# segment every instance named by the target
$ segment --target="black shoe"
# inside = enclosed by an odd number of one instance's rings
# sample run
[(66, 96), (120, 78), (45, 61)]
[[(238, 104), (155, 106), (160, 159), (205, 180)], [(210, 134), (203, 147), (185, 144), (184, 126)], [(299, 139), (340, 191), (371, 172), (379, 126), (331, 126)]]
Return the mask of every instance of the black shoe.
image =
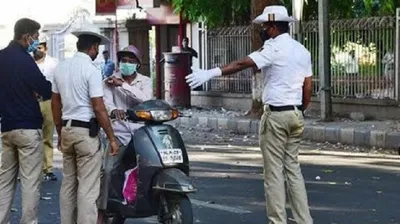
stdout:
[(47, 173), (46, 175), (45, 173), (44, 179), (46, 180), (57, 181), (58, 179), (56, 175), (52, 173)]

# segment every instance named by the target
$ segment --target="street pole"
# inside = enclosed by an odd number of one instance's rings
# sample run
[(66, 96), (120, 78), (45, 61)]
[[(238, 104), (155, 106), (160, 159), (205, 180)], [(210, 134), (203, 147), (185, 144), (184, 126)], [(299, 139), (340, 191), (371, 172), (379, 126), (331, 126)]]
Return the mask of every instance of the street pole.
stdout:
[(297, 22), (293, 23), (292, 30), (294, 36), (293, 36), (298, 42), (302, 43), (302, 38), (301, 25), (303, 14), (303, 10), (304, 0), (292, 0), (292, 14), (296, 21)]
[(319, 40), (319, 66), (320, 96), (321, 116), (321, 120), (328, 121), (332, 119), (332, 110), (331, 87), (330, 60), (330, 33), (329, 12), (328, 8), (329, 0), (318, 0), (318, 18)]

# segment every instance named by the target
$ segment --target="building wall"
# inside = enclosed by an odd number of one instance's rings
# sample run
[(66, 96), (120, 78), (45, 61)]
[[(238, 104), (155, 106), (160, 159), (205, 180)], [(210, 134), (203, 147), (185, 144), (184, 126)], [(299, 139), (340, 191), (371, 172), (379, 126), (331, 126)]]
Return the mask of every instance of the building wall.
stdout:
[(204, 92), (192, 91), (191, 96), (191, 105), (196, 106), (208, 108), (210, 107), (213, 108), (222, 107), (228, 109), (232, 109), (247, 110), (251, 108), (251, 104), (252, 102), (250, 94), (223, 93), (211, 92)]
[[(19, 0), (17, 1), (7, 1), (7, 4), (0, 8), (0, 49), (8, 45), (13, 36), (13, 28), (16, 21), (21, 18), (27, 17), (37, 21), (44, 27), (57, 25), (61, 26), (65, 25), (72, 16), (75, 13), (80, 10), (86, 10), (90, 15), (90, 20), (97, 21), (101, 21), (101, 23), (107, 23), (111, 20), (115, 20), (115, 16), (95, 16), (95, 0)], [(138, 10), (133, 8), (117, 9), (117, 15), (118, 21), (123, 21), (130, 17), (135, 13), (141, 14), (138, 16), (143, 16), (144, 13), (138, 13)], [(151, 1), (141, 1), (141, 5), (144, 7), (152, 7)], [(126, 40), (126, 35), (122, 35), (121, 42), (128, 43)]]
[[(58, 24), (47, 24), (42, 31), (42, 35), (46, 35), (48, 37), (49, 55), (57, 58), (60, 60), (73, 56), (76, 51), (76, 44), (77, 38), (70, 33), (66, 33), (66, 35), (60, 37), (64, 41), (60, 41), (57, 47), (54, 39), (50, 38), (52, 34), (65, 28), (64, 25)], [(116, 62), (117, 61), (116, 54), (116, 50), (114, 47), (114, 32), (115, 26), (112, 21), (102, 21), (98, 22), (94, 22), (93, 26), (97, 26), (101, 33), (109, 38), (111, 42), (106, 46), (99, 46), (99, 54), (95, 61), (96, 64), (101, 64), (104, 60), (102, 56), (101, 52), (106, 49), (110, 51), (110, 55), (112, 60)], [(128, 32), (125, 26), (125, 21), (121, 21), (118, 26), (119, 34), (119, 45), (120, 49), (128, 45)]]

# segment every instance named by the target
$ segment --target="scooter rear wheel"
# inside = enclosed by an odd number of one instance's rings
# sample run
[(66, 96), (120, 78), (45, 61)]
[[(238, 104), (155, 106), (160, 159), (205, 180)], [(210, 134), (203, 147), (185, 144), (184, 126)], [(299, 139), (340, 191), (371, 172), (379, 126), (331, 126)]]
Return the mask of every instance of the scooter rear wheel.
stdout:
[(192, 206), (190, 201), (187, 195), (166, 195), (166, 200), (168, 208), (167, 215), (169, 217), (168, 219), (163, 221), (162, 223), (165, 224), (193, 224), (193, 215)]

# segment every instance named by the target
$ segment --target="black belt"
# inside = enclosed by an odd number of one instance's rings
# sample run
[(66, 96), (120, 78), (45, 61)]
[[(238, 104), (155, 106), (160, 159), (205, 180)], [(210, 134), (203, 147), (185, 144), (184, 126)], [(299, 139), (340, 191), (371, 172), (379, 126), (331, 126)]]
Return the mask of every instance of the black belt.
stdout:
[[(90, 129), (90, 124), (89, 122), (85, 122), (77, 120), (71, 120), (71, 127), (78, 127)], [(64, 120), (63, 122), (63, 126), (66, 126), (69, 120)]]
[(276, 106), (268, 105), (269, 109), (273, 112), (277, 112), (290, 111), (295, 110), (296, 107), (297, 109), (302, 111), (302, 106)]

